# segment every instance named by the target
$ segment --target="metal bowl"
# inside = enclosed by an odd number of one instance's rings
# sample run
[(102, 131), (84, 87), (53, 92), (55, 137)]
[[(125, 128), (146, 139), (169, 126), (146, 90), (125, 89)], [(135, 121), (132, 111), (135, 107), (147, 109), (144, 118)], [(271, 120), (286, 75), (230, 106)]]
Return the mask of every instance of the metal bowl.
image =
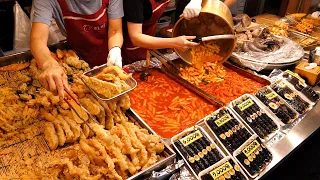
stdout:
[[(185, 20), (187, 19), (180, 18), (174, 26), (172, 36), (177, 37), (183, 35), (202, 37), (217, 35), (230, 34), (234, 34), (233, 26), (233, 22), (232, 15), (229, 9), (225, 4), (220, 1), (216, 0), (203, 0), (202, 7), (203, 7), (199, 16), (190, 20)], [(219, 56), (223, 57), (222, 62), (226, 61), (231, 55), (235, 47), (236, 43), (236, 39), (224, 39), (215, 41), (217, 45), (221, 46)], [(183, 52), (175, 48), (175, 51), (181, 58), (183, 60), (188, 64), (192, 64), (192, 58), (190, 50)]]

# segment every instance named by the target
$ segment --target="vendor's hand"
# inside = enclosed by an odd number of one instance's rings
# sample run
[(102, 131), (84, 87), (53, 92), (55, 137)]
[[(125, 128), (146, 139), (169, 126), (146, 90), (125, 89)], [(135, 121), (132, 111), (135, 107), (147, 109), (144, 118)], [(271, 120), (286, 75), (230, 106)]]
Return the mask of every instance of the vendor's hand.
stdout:
[(50, 91), (55, 95), (59, 95), (60, 100), (62, 101), (64, 97), (64, 90), (69, 91), (71, 91), (69, 87), (68, 82), (67, 76), (64, 71), (62, 67), (59, 64), (59, 63), (54, 60), (52, 60), (44, 65), (42, 69), (43, 70), (39, 78), (40, 82), (46, 89)]
[(185, 51), (186, 51), (192, 47), (199, 45), (198, 43), (193, 42), (189, 41), (192, 40), (196, 38), (196, 36), (180, 36), (175, 38), (174, 39), (175, 43), (174, 44), (175, 48), (179, 50), (184, 52)]
[(112, 48), (111, 48), (109, 52), (107, 63), (107, 66), (113, 66), (115, 65), (120, 67), (121, 69), (122, 67), (122, 60), (121, 51), (120, 47), (116, 46)]
[(191, 0), (185, 8), (183, 12), (180, 17), (182, 17), (188, 20), (190, 20), (192, 18), (199, 16), (200, 13), (202, 8), (201, 6), (202, 0)]

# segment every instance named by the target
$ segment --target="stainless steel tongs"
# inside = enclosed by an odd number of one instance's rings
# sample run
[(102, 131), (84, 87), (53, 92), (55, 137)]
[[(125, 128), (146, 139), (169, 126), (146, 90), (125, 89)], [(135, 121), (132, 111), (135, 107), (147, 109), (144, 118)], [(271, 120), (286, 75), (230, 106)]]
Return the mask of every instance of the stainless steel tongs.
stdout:
[(180, 74), (180, 71), (168, 58), (157, 50), (150, 50), (150, 54), (154, 56), (163, 64), (166, 69), (174, 73), (175, 74)]
[[(76, 102), (77, 104), (78, 105), (88, 114), (89, 118), (90, 118), (95, 122), (99, 124), (97, 120), (93, 117), (93, 115), (80, 104), (79, 100), (72, 95), (72, 94), (65, 90), (66, 93), (70, 96), (72, 100)], [(64, 97), (64, 100), (75, 113), (89, 128), (96, 136), (96, 133), (90, 126), (87, 121), (88, 120), (84, 120), (81, 116), (76, 110), (73, 106), (66, 97), (65, 99)]]

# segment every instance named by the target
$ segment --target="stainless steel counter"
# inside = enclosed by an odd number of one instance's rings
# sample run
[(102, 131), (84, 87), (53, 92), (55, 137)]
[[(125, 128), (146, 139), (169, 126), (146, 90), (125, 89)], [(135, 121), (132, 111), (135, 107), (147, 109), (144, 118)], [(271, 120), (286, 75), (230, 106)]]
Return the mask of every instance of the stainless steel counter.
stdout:
[(260, 179), (264, 177), (274, 169), (282, 162), (295, 150), (307, 139), (320, 127), (320, 103), (319, 103), (315, 105), (311, 111), (307, 113), (305, 117), (285, 135), (284, 135), (282, 139), (270, 148), (269, 148), (273, 155), (273, 160), (261, 174), (254, 179)]

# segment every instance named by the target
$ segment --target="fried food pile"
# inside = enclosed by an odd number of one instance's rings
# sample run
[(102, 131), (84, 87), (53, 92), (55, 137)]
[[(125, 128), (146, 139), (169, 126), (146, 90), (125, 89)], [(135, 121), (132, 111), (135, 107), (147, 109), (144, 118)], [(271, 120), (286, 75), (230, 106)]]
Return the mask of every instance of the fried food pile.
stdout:
[(288, 37), (288, 34), (289, 24), (283, 21), (279, 20), (277, 21), (273, 24), (275, 25), (269, 28), (271, 34), (281, 36)]
[[(164, 144), (159, 136), (150, 134), (147, 130), (140, 127), (127, 118), (125, 111), (130, 108), (130, 99), (127, 94), (114, 101), (105, 102), (96, 99), (90, 93), (87, 88), (77, 74), (87, 70), (89, 66), (72, 51), (59, 50), (51, 54), (63, 67), (67, 74), (74, 95), (99, 123), (95, 123), (82, 108), (75, 103), (67, 94), (65, 96), (83, 119), (87, 120), (89, 126), (81, 120), (66, 102), (62, 101), (56, 96), (42, 87), (38, 79), (41, 72), (33, 59), (28, 66), (19, 71), (0, 71), (0, 78), (3, 82), (0, 87), (0, 148), (8, 153), (1, 151), (0, 158), (7, 155), (11, 159), (12, 154), (18, 155), (15, 161), (7, 164), (4, 172), (6, 178), (23, 178), (40, 179), (49, 177), (53, 179), (124, 179), (156, 163), (164, 149)], [(110, 68), (94, 78), (101, 81), (110, 83), (121, 92), (126, 90), (129, 86), (122, 80), (129, 77), (125, 74), (118, 74), (116, 68)], [(115, 74), (107, 72), (115, 71)], [(27, 144), (28, 148), (22, 148)], [(108, 90), (109, 86), (103, 88)]]
[(104, 98), (111, 98), (116, 96), (123, 92), (124, 92), (130, 89), (130, 86), (123, 80), (129, 80), (127, 79), (131, 78), (131, 74), (125, 74), (123, 70), (117, 66), (109, 66), (97, 75), (93, 77), (90, 77), (83, 75), (81, 77), (91, 89), (95, 91), (98, 95), (103, 97)]
[(311, 19), (302, 19), (301, 21), (297, 22), (295, 26), (293, 27), (297, 30), (303, 33), (309, 34), (310, 33), (313, 31), (314, 25), (315, 22)]
[[(68, 108), (65, 103), (59, 102), (59, 98), (43, 88), (38, 79), (41, 72), (38, 68), (35, 60), (34, 59), (29, 63), (15, 64), (3, 67), (0, 70), (0, 112), (1, 115), (0, 120), (0, 138), (3, 133), (7, 133), (39, 121), (39, 111), (41, 107), (47, 110), (56, 109), (66, 109)], [(52, 57), (57, 60), (64, 69), (70, 82), (72, 83), (74, 78), (73, 75), (88, 70), (89, 67), (87, 63), (79, 59), (79, 57), (71, 50), (57, 50), (57, 54), (51, 53)], [(69, 63), (70, 59), (73, 59), (73, 63)]]

